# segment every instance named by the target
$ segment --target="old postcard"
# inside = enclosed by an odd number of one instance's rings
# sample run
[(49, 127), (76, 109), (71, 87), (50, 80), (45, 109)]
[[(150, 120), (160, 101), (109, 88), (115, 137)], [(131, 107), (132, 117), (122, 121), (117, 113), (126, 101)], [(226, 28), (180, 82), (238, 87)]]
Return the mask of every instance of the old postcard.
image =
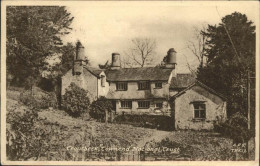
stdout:
[(1, 1), (1, 150), (1, 165), (8, 165), (173, 165), (258, 165), (259, 161), (259, 2), (255, 1), (242, 2), (208, 1), (203, 2), (169, 1), (7, 1)]

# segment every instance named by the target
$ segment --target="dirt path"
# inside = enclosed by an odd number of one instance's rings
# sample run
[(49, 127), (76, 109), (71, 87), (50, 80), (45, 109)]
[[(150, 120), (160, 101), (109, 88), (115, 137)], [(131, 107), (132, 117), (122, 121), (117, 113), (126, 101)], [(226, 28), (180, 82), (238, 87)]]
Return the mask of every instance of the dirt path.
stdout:
[(142, 147), (148, 142), (153, 140), (157, 142), (158, 142), (167, 137), (170, 136), (171, 132), (167, 131), (154, 130), (154, 131), (150, 137), (146, 137), (139, 141), (137, 144), (138, 147)]

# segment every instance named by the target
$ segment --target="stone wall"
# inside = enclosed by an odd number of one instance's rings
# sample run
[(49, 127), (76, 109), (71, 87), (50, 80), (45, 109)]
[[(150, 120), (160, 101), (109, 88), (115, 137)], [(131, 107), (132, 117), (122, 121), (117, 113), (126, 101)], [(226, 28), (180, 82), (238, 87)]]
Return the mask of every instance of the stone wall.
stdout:
[[(211, 93), (205, 89), (197, 85), (188, 90), (183, 94), (175, 99), (175, 128), (178, 129), (191, 129), (198, 130), (205, 129), (209, 130), (213, 129), (213, 124), (215, 120), (220, 119), (225, 120), (226, 118), (226, 102), (224, 101), (219, 97)], [(194, 108), (192, 102), (196, 102), (197, 101), (204, 101), (206, 106), (206, 119), (202, 120), (194, 119)]]

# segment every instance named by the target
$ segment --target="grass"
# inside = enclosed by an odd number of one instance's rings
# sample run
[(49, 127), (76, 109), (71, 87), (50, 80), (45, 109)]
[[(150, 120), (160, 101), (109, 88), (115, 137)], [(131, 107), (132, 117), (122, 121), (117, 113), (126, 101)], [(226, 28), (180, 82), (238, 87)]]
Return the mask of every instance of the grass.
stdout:
[[(59, 136), (58, 138), (54, 137), (50, 143), (52, 148), (49, 151), (57, 151), (61, 149), (66, 150), (66, 146), (88, 146), (89, 143), (94, 146), (98, 146), (101, 144), (108, 146), (115, 145), (121, 147), (138, 146), (142, 146), (147, 142), (152, 141), (159, 142), (165, 138), (168, 137), (170, 141), (174, 142), (179, 145), (184, 149), (183, 154), (188, 154), (192, 156), (192, 160), (233, 160), (234, 155), (229, 152), (232, 148), (232, 140), (222, 137), (217, 134), (212, 132), (192, 131), (173, 131), (171, 132), (131, 126), (132, 125), (103, 123), (92, 120), (84, 120), (80, 118), (74, 118), (68, 115), (65, 111), (56, 109), (45, 109), (38, 112), (39, 118), (38, 128), (47, 128), (55, 132)], [(18, 102), (19, 96), (19, 91), (15, 90), (7, 90), (7, 111), (22, 111), (28, 107)], [(46, 158), (42, 158), (41, 160), (46, 160)]]

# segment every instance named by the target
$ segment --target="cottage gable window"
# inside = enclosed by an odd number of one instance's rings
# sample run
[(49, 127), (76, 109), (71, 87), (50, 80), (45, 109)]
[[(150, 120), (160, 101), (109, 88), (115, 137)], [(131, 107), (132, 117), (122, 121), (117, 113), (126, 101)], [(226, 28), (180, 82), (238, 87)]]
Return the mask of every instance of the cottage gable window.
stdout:
[(205, 119), (206, 117), (206, 108), (205, 103), (193, 103), (194, 109), (194, 118), (197, 119)]
[(143, 81), (145, 82), (139, 82), (138, 85), (138, 90), (148, 90), (150, 87), (150, 83), (147, 81)]
[(119, 82), (117, 83), (116, 84), (116, 90), (122, 91), (126, 91), (128, 87), (127, 82)]
[(104, 87), (105, 87), (105, 76), (103, 74), (101, 77), (101, 86)]
[(162, 88), (162, 83), (160, 82), (156, 82), (155, 84), (155, 88), (159, 89)]
[(150, 108), (150, 101), (138, 101), (138, 108)]
[(121, 108), (131, 109), (132, 107), (132, 101), (121, 101)]

